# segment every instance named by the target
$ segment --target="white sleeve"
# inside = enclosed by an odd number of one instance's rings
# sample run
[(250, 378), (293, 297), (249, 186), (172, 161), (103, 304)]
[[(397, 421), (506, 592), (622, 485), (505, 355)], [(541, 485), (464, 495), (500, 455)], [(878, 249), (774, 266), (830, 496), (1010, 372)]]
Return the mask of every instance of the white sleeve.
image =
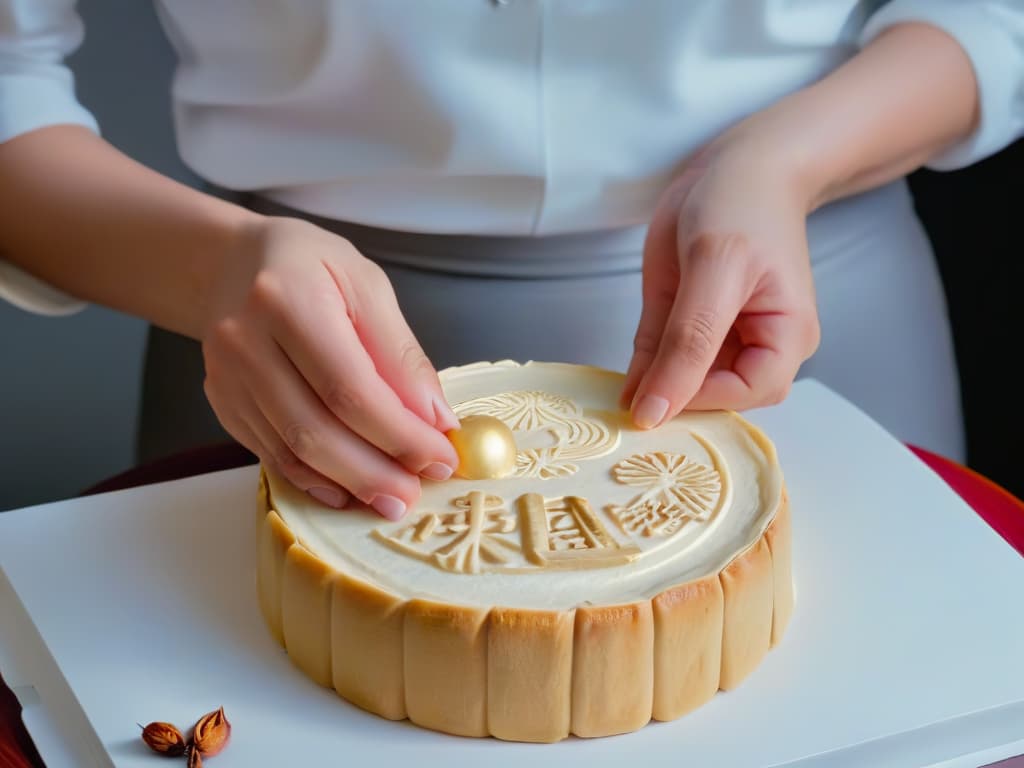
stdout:
[[(0, 143), (35, 129), (54, 124), (78, 124), (98, 133), (96, 119), (75, 99), (73, 75), (62, 61), (83, 41), (83, 24), (74, 10), (74, 0), (0, 0)], [(86, 305), (62, 293), (0, 259), (0, 298), (27, 310), (45, 314), (70, 314)]]
[(63, 293), (46, 283), (5, 261), (0, 260), (0, 300), (4, 300), (22, 309), (36, 314), (56, 316), (72, 314), (86, 307), (87, 303)]
[(83, 24), (74, 10), (74, 0), (0, 0), (0, 142), (40, 127), (57, 124), (78, 124), (99, 132), (93, 116), (75, 99), (72, 73), (63, 63), (64, 58), (79, 46), (83, 37)]
[(905, 22), (923, 22), (942, 29), (960, 44), (972, 63), (979, 89), (980, 105), (980, 123), (972, 135), (933, 158), (927, 165), (934, 170), (951, 170), (967, 166), (996, 153), (1024, 134), (1024, 0), (892, 0), (870, 17), (861, 35), (861, 44), (865, 45), (890, 26)]

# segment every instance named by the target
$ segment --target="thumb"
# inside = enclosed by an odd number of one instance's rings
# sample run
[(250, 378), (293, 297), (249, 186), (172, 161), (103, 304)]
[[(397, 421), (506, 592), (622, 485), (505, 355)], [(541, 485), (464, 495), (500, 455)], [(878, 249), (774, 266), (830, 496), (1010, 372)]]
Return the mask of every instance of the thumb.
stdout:
[(639, 384), (631, 406), (633, 420), (639, 428), (652, 428), (677, 415), (699, 391), (747, 297), (745, 245), (740, 237), (701, 237), (691, 245), (681, 262), (680, 283), (655, 356)]

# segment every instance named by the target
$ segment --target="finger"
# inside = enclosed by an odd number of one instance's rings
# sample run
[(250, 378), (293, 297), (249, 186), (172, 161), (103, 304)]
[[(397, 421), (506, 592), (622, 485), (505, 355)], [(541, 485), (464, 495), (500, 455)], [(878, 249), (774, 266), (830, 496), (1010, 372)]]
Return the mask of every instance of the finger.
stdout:
[(720, 350), (733, 323), (749, 295), (745, 245), (738, 237), (707, 237), (696, 240), (682, 259), (679, 287), (654, 359), (642, 379), (632, 403), (633, 420), (640, 428), (651, 428), (676, 415), (698, 391)]
[(267, 367), (272, 373), (253, 383), (253, 392), (256, 403), (285, 444), (299, 460), (332, 479), (388, 519), (400, 519), (419, 496), (419, 484), (416, 478), (391, 458), (350, 430), (331, 414), (279, 348), (273, 347), (264, 354)]
[[(459, 421), (445, 397), (436, 371), (409, 326), (400, 308), (392, 285), (382, 270), (371, 262), (367, 262), (365, 277), (351, 287), (353, 296), (349, 298), (350, 316), (357, 335), (373, 361), (379, 375), (395, 392), (406, 407), (436, 429), (446, 432), (459, 426)], [(335, 275), (335, 270), (328, 263), (327, 268)]]
[(374, 364), (355, 332), (348, 314), (346, 300), (339, 289), (309, 294), (303, 298), (278, 295), (284, 288), (274, 286), (275, 294), (265, 298), (271, 310), (271, 332), (293, 365), (312, 388), (328, 411), (349, 429), (414, 473), (439, 481), (450, 477), (458, 463), (454, 448), (442, 433), (409, 410), (377, 372)]
[(687, 407), (696, 410), (709, 410), (723, 408), (742, 410), (779, 403), (787, 396), (801, 364), (812, 353), (816, 344), (813, 318), (809, 323), (796, 316), (780, 313), (764, 313), (739, 316), (736, 325), (742, 346), (728, 368), (711, 371)]
[[(221, 349), (218, 358), (232, 361), (231, 375), (223, 374), (220, 378), (243, 381), (255, 405), (297, 460), (323, 475), (389, 519), (399, 519), (420, 494), (419, 480), (403, 467), (345, 427), (327, 409), (276, 343), (268, 336), (246, 334), (236, 321), (223, 321), (213, 329), (212, 337), (205, 346)], [(279, 460), (288, 465), (287, 455), (282, 455)]]
[(221, 388), (212, 386), (208, 379), (204, 386), (209, 401), (223, 426), (236, 440), (259, 458), (261, 462), (284, 477), (295, 486), (328, 506), (340, 509), (350, 500), (350, 493), (300, 461), (286, 446), (256, 407), (251, 398), (241, 388), (237, 388), (232, 397), (221, 396)]
[(641, 315), (634, 341), (634, 349), (620, 398), (620, 405), (625, 408), (629, 407), (643, 378), (656, 356), (663, 332), (675, 299), (679, 277), (677, 249), (677, 232), (678, 218), (675, 207), (660, 206), (653, 217), (646, 236), (644, 247), (642, 294), (643, 302)]
[(294, 485), (325, 505), (338, 509), (344, 508), (352, 496), (343, 488), (299, 459), (284, 442), (276, 431), (254, 405), (246, 413), (248, 422), (239, 429), (246, 430), (260, 446), (260, 450), (255, 451), (265, 462)]

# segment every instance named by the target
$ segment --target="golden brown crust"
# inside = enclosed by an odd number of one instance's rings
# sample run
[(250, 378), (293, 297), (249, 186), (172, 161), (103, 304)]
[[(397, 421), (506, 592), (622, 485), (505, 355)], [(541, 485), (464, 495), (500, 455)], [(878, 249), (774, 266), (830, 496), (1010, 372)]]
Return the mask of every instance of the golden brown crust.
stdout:
[(277, 512), (269, 509), (260, 527), (259, 542), (260, 551), (257, 568), (257, 588), (261, 610), (272, 635), (280, 645), (285, 646), (281, 617), (283, 572), (286, 552), (295, 543), (295, 537), (281, 519)]
[(771, 647), (776, 646), (781, 640), (792, 614), (794, 606), (794, 592), (791, 565), (792, 555), (790, 507), (787, 494), (783, 493), (782, 502), (774, 519), (764, 535), (771, 554), (773, 570), (773, 612), (771, 636)]
[(290, 657), (299, 668), (320, 685), (331, 688), (331, 630), (330, 623), (333, 570), (297, 542), (285, 552), (281, 597), (281, 612), (284, 643)]
[(773, 580), (771, 555), (763, 536), (751, 547), (735, 559), (720, 574), (724, 600), (724, 612), (720, 688), (725, 691), (734, 688), (762, 661), (770, 646), (773, 605)]
[(455, 734), (523, 741), (557, 741), (571, 732), (581, 736), (603, 736), (635, 730), (651, 719), (674, 719), (707, 701), (717, 688), (732, 689), (750, 673), (784, 630), (792, 609), (789, 501), (783, 496), (776, 518), (762, 537), (718, 574), (665, 590), (648, 601), (618, 606), (589, 606), (567, 611), (461, 607), (424, 600), (404, 600), (332, 569), (298, 542), (261, 490), (260, 504), (266, 509), (260, 532), (257, 578), (261, 609), (270, 630), (306, 674), (359, 706), (393, 720), (408, 717), (418, 725)]
[(419, 725), (456, 735), (487, 736), (487, 610), (414, 599), (407, 603), (404, 620), (405, 699), (409, 719)]
[(491, 735), (502, 739), (537, 742), (555, 742), (568, 736), (570, 727), (570, 696), (572, 672), (574, 611), (536, 611), (495, 608), (490, 611), (488, 633), (488, 724)]
[(659, 720), (672, 720), (692, 711), (712, 698), (719, 688), (722, 645), (724, 602), (723, 591), (718, 576), (710, 576), (662, 592), (652, 600), (655, 631), (654, 662), (654, 695), (653, 718)]
[(581, 607), (576, 610), (573, 656), (571, 729), (576, 736), (587, 737), (603, 736), (634, 731), (650, 721), (652, 710), (654, 625), (650, 600), (632, 604), (606, 607)]
[(362, 708), (393, 720), (405, 719), (403, 624), (405, 601), (365, 583), (339, 573), (334, 584), (331, 617), (331, 649), (334, 689), (344, 698)]

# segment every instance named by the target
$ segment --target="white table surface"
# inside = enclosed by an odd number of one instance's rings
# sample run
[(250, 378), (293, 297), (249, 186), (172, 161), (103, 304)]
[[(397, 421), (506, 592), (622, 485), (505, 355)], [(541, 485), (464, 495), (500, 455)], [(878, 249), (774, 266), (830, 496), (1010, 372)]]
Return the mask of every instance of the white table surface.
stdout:
[(419, 768), (484, 763), (490, 768), (558, 765), (731, 766), (975, 766), (1024, 752), (1024, 560), (908, 450), (850, 405), (817, 383), (800, 381), (784, 404), (748, 414), (777, 444), (792, 502), (797, 606), (787, 636), (743, 685), (676, 722), (652, 724), (636, 733), (596, 740), (571, 739), (554, 745), (526, 745), (446, 736), (366, 714), (303, 677), (269, 636), (258, 611), (254, 582), (256, 468), (250, 467), (0, 514), (0, 669), (23, 703), (26, 722), (48, 766), (158, 766), (163, 764), (142, 745), (136, 724), (165, 719), (184, 726), (222, 704), (234, 726), (231, 746), (209, 763), (215, 766), (415, 765)]

